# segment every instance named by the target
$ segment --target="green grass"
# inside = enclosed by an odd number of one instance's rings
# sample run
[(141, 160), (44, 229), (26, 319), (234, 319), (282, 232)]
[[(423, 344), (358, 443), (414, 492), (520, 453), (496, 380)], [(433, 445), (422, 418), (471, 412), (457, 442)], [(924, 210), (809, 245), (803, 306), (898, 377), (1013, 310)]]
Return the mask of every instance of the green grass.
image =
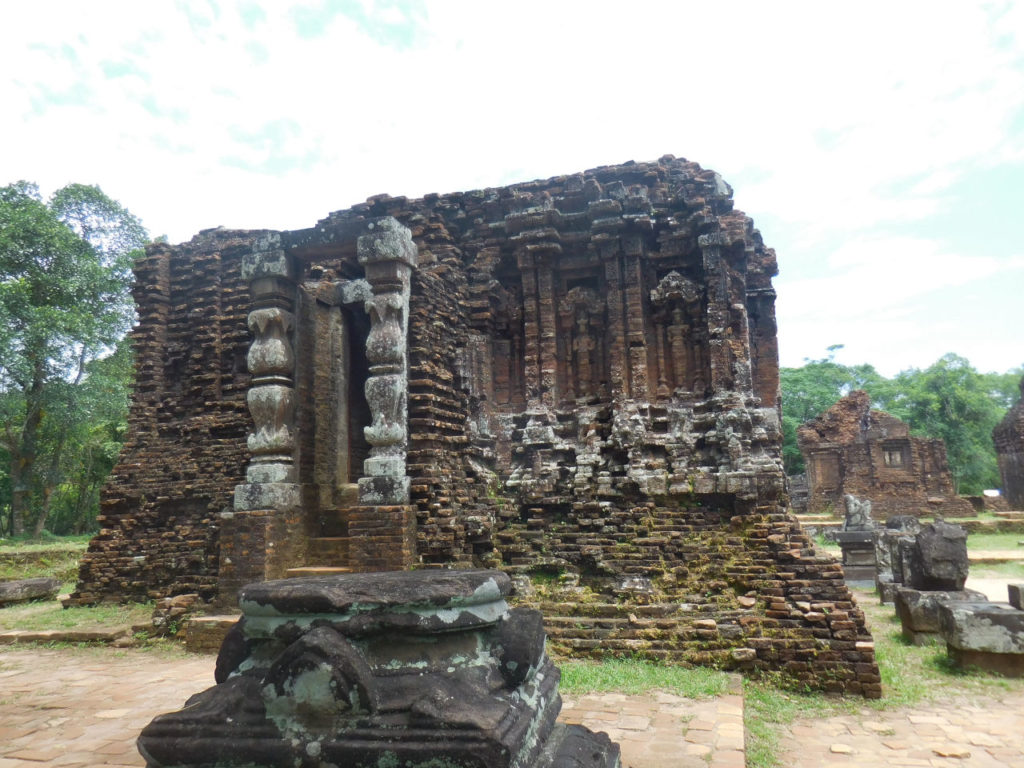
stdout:
[(0, 631), (16, 629), (34, 631), (95, 629), (110, 628), (126, 625), (149, 624), (154, 604), (100, 604), (95, 606), (62, 608), (60, 602), (53, 601), (38, 601), (10, 606), (0, 610)]
[(561, 660), (557, 662), (562, 674), (560, 688), (564, 692), (576, 694), (611, 692), (617, 692), (632, 695), (642, 694), (655, 690), (665, 691), (685, 698), (703, 698), (719, 696), (727, 691), (730, 677), (725, 673), (707, 668), (686, 668), (666, 665), (638, 659), (610, 659), (602, 661)]
[(1012, 550), (1019, 551), (1024, 555), (1024, 547), (1017, 542), (1024, 541), (1024, 533), (973, 533), (968, 535), (967, 544), (969, 551), (992, 550)]
[(977, 564), (971, 566), (969, 576), (974, 578), (995, 579), (1006, 579), (1020, 581), (1024, 581), (1024, 561), (1009, 562), (990, 564)]
[(0, 539), (0, 553), (15, 549), (26, 552), (73, 548), (84, 551), (93, 534), (85, 534), (70, 536), (55, 536), (44, 531), (44, 535), (38, 539), (22, 538), (14, 538)]
[(44, 540), (38, 541), (9, 539), (0, 541), (0, 581), (34, 578), (55, 578), (61, 582), (61, 593), (73, 590), (77, 579), (79, 562), (88, 545), (89, 535), (62, 537), (49, 536)]

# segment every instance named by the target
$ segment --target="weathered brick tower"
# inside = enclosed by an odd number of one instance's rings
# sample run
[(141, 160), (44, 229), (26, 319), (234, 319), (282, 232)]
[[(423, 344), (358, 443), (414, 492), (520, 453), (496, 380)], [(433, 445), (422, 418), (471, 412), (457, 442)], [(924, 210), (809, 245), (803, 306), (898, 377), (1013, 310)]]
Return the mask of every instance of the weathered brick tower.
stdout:
[(801, 425), (797, 431), (799, 447), (806, 461), (809, 492), (807, 508), (810, 513), (832, 512), (842, 518), (844, 507), (843, 498), (847, 493), (871, 501), (874, 516), (878, 521), (897, 514), (920, 515), (969, 516), (974, 513), (971, 503), (955, 494), (944, 440), (911, 436), (909, 425), (888, 413), (871, 409), (868, 392), (857, 390), (842, 398), (822, 415)]
[(128, 443), (105, 494), (101, 529), (83, 562), (75, 601), (138, 598), (192, 591), (225, 604), (241, 584), (316, 568), (357, 570), (482, 565), (512, 572), (519, 600), (542, 607), (555, 648), (577, 654), (616, 652), (742, 668), (774, 668), (815, 687), (877, 696), (881, 692), (870, 637), (833, 560), (819, 557), (786, 508), (781, 452), (774, 291), (775, 258), (718, 175), (684, 160), (667, 157), (507, 187), (411, 200), (381, 196), (292, 233), (207, 231), (182, 246), (152, 245), (136, 271), (140, 323), (134, 334), (139, 372)]
[(1008, 411), (1006, 415), (993, 431), (993, 435), (1002, 482), (1002, 494), (1013, 510), (1024, 510), (1024, 378), (1020, 381), (1021, 399)]

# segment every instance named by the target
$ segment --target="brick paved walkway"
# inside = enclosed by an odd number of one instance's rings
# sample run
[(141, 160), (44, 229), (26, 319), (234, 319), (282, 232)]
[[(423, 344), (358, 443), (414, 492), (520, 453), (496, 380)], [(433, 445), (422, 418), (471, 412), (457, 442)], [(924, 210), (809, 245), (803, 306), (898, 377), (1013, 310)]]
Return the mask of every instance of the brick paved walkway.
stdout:
[[(134, 745), (139, 731), (157, 714), (179, 708), (189, 696), (213, 684), (214, 656), (167, 657), (151, 652), (102, 648), (63, 651), (0, 647), (0, 768), (145, 766)], [(744, 765), (742, 699), (737, 676), (731, 692), (714, 700), (694, 701), (659, 693), (649, 696), (593, 695), (565, 698), (561, 719), (606, 732), (621, 743), (624, 768), (739, 768)]]
[[(178, 707), (192, 694), (212, 684), (213, 656), (172, 657), (131, 649), (98, 648), (75, 650), (0, 647), (0, 768), (144, 766), (133, 744), (138, 733), (155, 715)], [(857, 714), (793, 723), (782, 740), (785, 768), (920, 766), (928, 768), (1024, 768), (1024, 682), (1008, 681), (1009, 689), (997, 699), (952, 701), (883, 713), (865, 708)], [(692, 701), (660, 692), (641, 697), (616, 694), (565, 696), (561, 719), (606, 732), (622, 746), (623, 768), (743, 768), (743, 700), (736, 677), (731, 692), (715, 699)]]
[(865, 709), (857, 714), (793, 722), (782, 742), (785, 753), (783, 764), (789, 768), (880, 768), (884, 766), (919, 766), (930, 768), (1024, 768), (1024, 682), (1008, 681), (1011, 689), (997, 699), (946, 701), (933, 705), (881, 712)]

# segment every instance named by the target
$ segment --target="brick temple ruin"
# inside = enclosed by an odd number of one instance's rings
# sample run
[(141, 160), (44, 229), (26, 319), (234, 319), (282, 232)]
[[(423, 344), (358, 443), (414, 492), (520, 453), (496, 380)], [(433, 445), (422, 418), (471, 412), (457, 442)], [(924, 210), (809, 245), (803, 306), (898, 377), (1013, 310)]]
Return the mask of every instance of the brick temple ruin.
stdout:
[(1003, 419), (993, 430), (993, 435), (1002, 484), (1002, 495), (1013, 510), (1024, 510), (1024, 377), (1020, 383), (1021, 398), (1007, 413)]
[(883, 520), (892, 515), (914, 515), (971, 516), (974, 512), (970, 502), (957, 496), (954, 490), (944, 442), (938, 439), (911, 436), (908, 425), (890, 414), (871, 409), (869, 395), (860, 389), (844, 397), (821, 416), (803, 424), (797, 429), (798, 445), (806, 463), (808, 492), (807, 512), (843, 514), (845, 494), (871, 501), (874, 518)]
[(285, 232), (208, 230), (182, 245), (152, 244), (136, 268), (139, 323), (133, 334), (138, 372), (127, 444), (103, 494), (101, 526), (82, 563), (74, 604), (196, 593), (216, 605), (230, 605), (241, 585), (296, 573), (485, 566), (512, 573), (517, 602), (542, 609), (552, 646), (570, 654), (639, 653), (655, 658), (744, 669), (775, 669), (810, 687), (879, 696), (880, 684), (870, 636), (833, 559), (819, 556), (787, 508), (782, 462), (774, 294), (775, 259), (718, 174), (669, 156), (501, 188), (412, 199), (383, 196), (332, 214), (309, 229)]

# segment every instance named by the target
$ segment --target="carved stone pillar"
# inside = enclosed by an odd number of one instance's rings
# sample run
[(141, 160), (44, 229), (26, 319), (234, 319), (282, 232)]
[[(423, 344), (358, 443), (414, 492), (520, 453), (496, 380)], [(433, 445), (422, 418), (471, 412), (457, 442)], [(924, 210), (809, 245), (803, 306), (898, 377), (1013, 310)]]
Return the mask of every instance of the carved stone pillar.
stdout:
[(231, 603), (238, 588), (248, 582), (284, 577), (286, 569), (304, 557), (303, 494), (295, 464), (295, 355), (293, 347), (295, 290), (293, 264), (280, 246), (280, 235), (272, 234), (256, 242), (252, 252), (243, 258), (242, 275), (249, 282), (252, 306), (247, 322), (253, 338), (246, 360), (252, 377), (246, 399), (255, 427), (247, 439), (251, 458), (246, 474), (246, 482), (235, 487), (234, 510), (222, 515), (220, 569), (221, 601)]
[(416, 559), (416, 527), (415, 508), (409, 504), (410, 479), (405, 473), (408, 442), (408, 371), (407, 338), (411, 274), (417, 263), (417, 249), (409, 231), (391, 216), (369, 222), (368, 233), (357, 238), (357, 254), (373, 294), (364, 303), (372, 324), (366, 342), (366, 354), (369, 367), (365, 390), (372, 423), (363, 430), (371, 451), (364, 463), (364, 476), (358, 480), (359, 504), (348, 511), (349, 547), (349, 566), (357, 572), (398, 570), (410, 567)]
[(366, 349), (369, 371), (365, 391), (373, 422), (364, 430), (371, 454), (364, 463), (364, 477), (359, 480), (360, 503), (364, 505), (382, 505), (407, 504), (409, 500), (409, 480), (406, 475), (407, 429), (407, 330), (411, 273), (416, 264), (417, 250), (408, 230), (390, 216), (371, 223), (369, 233), (358, 238), (357, 249), (359, 261), (364, 267), (373, 295), (364, 304), (371, 321)]

